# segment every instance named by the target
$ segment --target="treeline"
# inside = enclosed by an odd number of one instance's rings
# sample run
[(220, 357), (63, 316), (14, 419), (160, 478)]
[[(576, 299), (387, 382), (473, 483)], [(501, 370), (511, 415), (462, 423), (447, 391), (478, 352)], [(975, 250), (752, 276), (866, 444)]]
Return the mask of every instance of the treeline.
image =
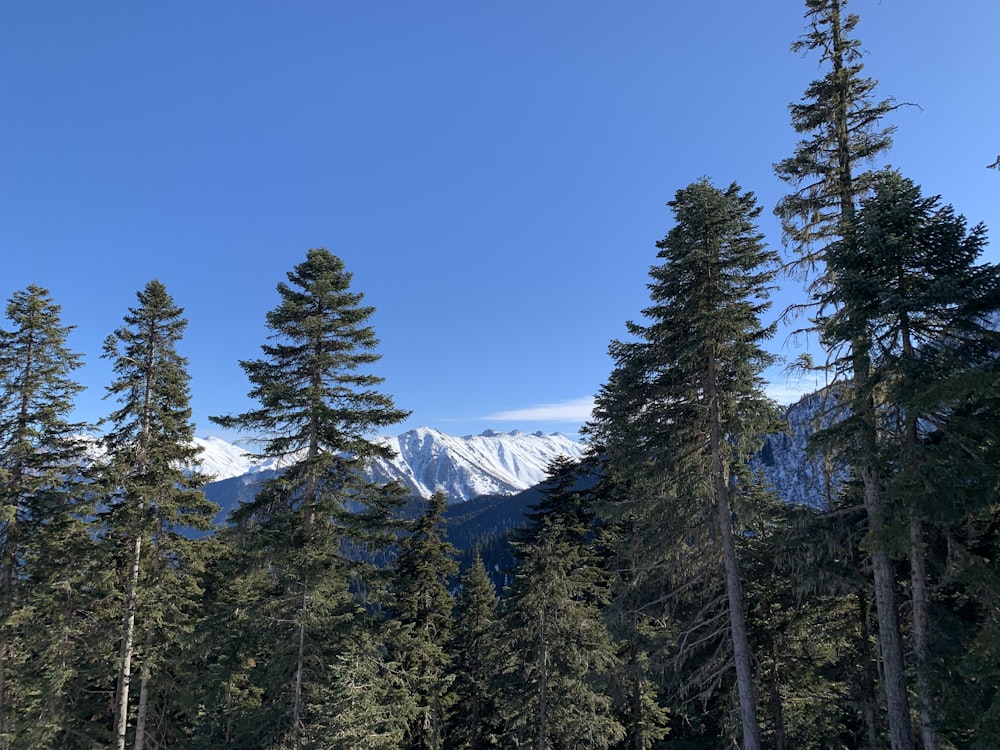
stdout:
[(479, 559), (461, 575), (443, 525), (446, 498), (436, 494), (413, 517), (401, 486), (366, 481), (363, 466), (386, 451), (371, 436), (407, 417), (380, 388), (371, 315), (339, 257), (314, 249), (282, 281), (259, 358), (242, 361), (255, 408), (212, 420), (254, 436), (258, 456), (297, 459), (217, 528), (196, 474), (186, 361), (178, 352), (187, 320), (159, 281), (149, 282), (103, 347), (114, 372), (100, 461), (90, 461), (89, 426), (71, 421), (80, 356), (67, 346), (70, 330), (47, 291), (34, 285), (10, 297), (0, 347), (0, 748), (267, 748), (271, 749), (612, 748), (993, 748), (1000, 733), (1000, 335), (1000, 268), (980, 261), (986, 234), (896, 171), (866, 169), (890, 147), (892, 100), (876, 100), (844, 0), (806, 0), (807, 33), (793, 48), (818, 54), (825, 73), (790, 110), (801, 139), (794, 154), (774, 167), (791, 189), (776, 209), (795, 260), (785, 265), (807, 282), (800, 320), (823, 341), (834, 387), (811, 443), (832, 477), (827, 508), (783, 504), (749, 468), (765, 434), (781, 428), (780, 414), (762, 390), (772, 328), (761, 323), (781, 264), (756, 226), (761, 209), (752, 193), (702, 180), (678, 190), (669, 205), (675, 218), (649, 274), (650, 305), (610, 349), (615, 364), (585, 431), (592, 449), (584, 462), (557, 461), (511, 545), (514, 563), (499, 594)]

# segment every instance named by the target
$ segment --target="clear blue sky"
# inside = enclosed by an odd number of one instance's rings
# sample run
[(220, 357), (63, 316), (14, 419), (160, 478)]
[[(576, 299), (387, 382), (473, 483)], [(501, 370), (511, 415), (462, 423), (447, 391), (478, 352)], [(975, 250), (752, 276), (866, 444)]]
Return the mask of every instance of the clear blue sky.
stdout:
[[(221, 434), (206, 417), (246, 409), (248, 385), (237, 360), (256, 358), (265, 339), (264, 314), (277, 303), (275, 286), (311, 247), (325, 246), (343, 258), (366, 302), (375, 306), (385, 390), (414, 415), (398, 431), (425, 424), (460, 436), (490, 428), (577, 432), (581, 409), (610, 373), (606, 347), (647, 304), (646, 275), (672, 219), (665, 204), (678, 189), (703, 176), (755, 191), (764, 207), (762, 229), (776, 248), (781, 239), (770, 210), (785, 190), (770, 168), (795, 147), (787, 107), (819, 73), (817, 59), (788, 52), (804, 29), (803, 2), (525, 1), (266, 2), (255, 0), (159, 3), (95, 2), (10, 2), (0, 10), (0, 238), (2, 299), (34, 282), (49, 289), (75, 331), (69, 343), (85, 355), (79, 416), (96, 420), (113, 406), (101, 398), (111, 375), (99, 348), (149, 279), (160, 278), (191, 321), (180, 351), (189, 359), (197, 434)], [(985, 168), (1000, 152), (999, 44), (1000, 4), (995, 0), (854, 0), (868, 73), (880, 80), (880, 94), (921, 105), (899, 111), (892, 163), (975, 222), (982, 220), (1000, 234), (1000, 173)], [(785, 281), (773, 312), (802, 296), (798, 283)], [(772, 342), (776, 352), (793, 359), (802, 348), (782, 334)], [(775, 393), (807, 387), (774, 372)], [(987, 259), (1000, 260), (995, 241)]]

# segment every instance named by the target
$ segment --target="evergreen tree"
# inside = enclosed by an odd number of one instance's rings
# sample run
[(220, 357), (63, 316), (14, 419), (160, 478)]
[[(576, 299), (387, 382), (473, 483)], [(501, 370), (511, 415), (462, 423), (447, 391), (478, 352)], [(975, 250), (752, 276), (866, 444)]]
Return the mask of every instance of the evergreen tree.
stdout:
[[(861, 43), (851, 37), (859, 17), (846, 12), (847, 0), (806, 0), (808, 32), (792, 46), (793, 51), (818, 51), (827, 73), (807, 88), (804, 101), (790, 106), (793, 128), (808, 136), (800, 141), (793, 156), (774, 165), (778, 176), (793, 186), (794, 191), (779, 202), (776, 212), (783, 224), (786, 241), (800, 256), (794, 266), (806, 277), (816, 274), (809, 289), (814, 293), (812, 304), (835, 280), (825, 257), (830, 244), (845, 236), (854, 219), (859, 199), (869, 191), (872, 173), (861, 170), (890, 147), (892, 128), (881, 125), (884, 118), (897, 106), (890, 100), (874, 101), (875, 80), (862, 76)], [(909, 750), (914, 744), (905, 679), (905, 668), (896, 604), (895, 584), (889, 551), (877, 541), (871, 548), (872, 567), (891, 740), (893, 750)], [(863, 487), (864, 504), (871, 520), (883, 513), (882, 478), (877, 465), (854, 465), (854, 472)], [(861, 393), (866, 391), (871, 374), (866, 340), (850, 341), (849, 371), (845, 376)], [(869, 400), (852, 398), (853, 417), (870, 428), (857, 436), (869, 445), (863, 455), (872, 456), (875, 443), (873, 405)]]
[(510, 657), (504, 675), (502, 699), (510, 746), (549, 750), (566, 750), (579, 747), (610, 748), (624, 736), (623, 728), (614, 715), (609, 689), (610, 677), (616, 666), (615, 646), (600, 613), (604, 573), (592, 546), (591, 515), (584, 506), (582, 494), (575, 488), (578, 478), (575, 465), (567, 459), (557, 459), (549, 468), (549, 478), (541, 500), (528, 515), (528, 525), (515, 536), (513, 543), (517, 564), (514, 581), (504, 602), (501, 629), (507, 639), (500, 645)]
[(481, 558), (477, 556), (462, 578), (456, 604), (453, 635), (449, 647), (456, 700), (452, 709), (449, 735), (451, 747), (481, 750), (497, 746), (500, 727), (496, 690), (499, 665), (497, 650), (497, 612), (499, 601)]
[(131, 712), (130, 697), (136, 659), (140, 664), (140, 682), (133, 743), (136, 750), (147, 748), (146, 729), (151, 698), (166, 655), (173, 647), (178, 633), (191, 625), (201, 592), (199, 543), (186, 537), (185, 532), (208, 529), (217, 507), (205, 499), (199, 488), (205, 480), (190, 470), (200, 449), (193, 443), (187, 362), (176, 349), (188, 322), (161, 282), (153, 280), (137, 294), (138, 304), (124, 318), (124, 324), (105, 340), (103, 356), (112, 362), (115, 375), (106, 395), (119, 403), (108, 419), (110, 426), (104, 438), (108, 461), (100, 470), (100, 481), (106, 492), (103, 540), (118, 568), (123, 611), (119, 633), (120, 647), (114, 717), (114, 742), (118, 750), (124, 750)]
[(74, 397), (83, 389), (71, 376), (80, 365), (80, 357), (66, 346), (72, 327), (61, 324), (61, 311), (46, 289), (33, 285), (12, 295), (5, 310), (12, 329), (0, 329), (0, 517), (0, 747), (49, 747), (59, 742), (79, 716), (74, 716), (67, 692), (81, 666), (81, 637), (84, 631), (74, 613), (82, 604), (86, 578), (82, 577), (91, 545), (84, 517), (88, 511), (75, 472), (85, 450), (79, 436), (86, 426), (69, 419)]
[[(886, 546), (895, 546), (894, 525), (909, 546), (913, 636), (923, 747), (938, 748), (930, 646), (932, 640), (926, 530), (927, 523), (957, 524), (989, 507), (995, 501), (998, 472), (976, 468), (960, 493), (940, 483), (942, 454), (962, 463), (956, 452), (980, 454), (983, 448), (956, 429), (962, 415), (978, 408), (966, 382), (991, 377), (983, 368), (993, 366), (1000, 342), (990, 320), (1000, 308), (1000, 271), (995, 266), (975, 264), (986, 242), (982, 225), (967, 233), (965, 221), (936, 198), (924, 198), (916, 184), (889, 170), (875, 175), (873, 195), (864, 200), (845, 240), (830, 247), (828, 260), (836, 280), (826, 299), (839, 310), (825, 320), (824, 332), (831, 347), (864, 340), (871, 373), (864, 389), (856, 388), (854, 398), (874, 406), (861, 410), (875, 425), (848, 420), (835, 431), (853, 464), (881, 466), (885, 502), (870, 531)], [(857, 437), (861, 432), (877, 435), (877, 442)], [(942, 441), (950, 450), (941, 451)]]
[(881, 123), (897, 105), (890, 99), (875, 101), (876, 80), (863, 76), (861, 41), (851, 37), (859, 21), (859, 17), (846, 11), (848, 0), (805, 0), (808, 31), (791, 46), (792, 52), (818, 52), (827, 73), (807, 86), (803, 99), (789, 106), (793, 128), (805, 136), (797, 145), (794, 155), (774, 165), (776, 174), (795, 190), (778, 202), (775, 212), (781, 221), (786, 243), (799, 257), (791, 266), (804, 278), (812, 278), (811, 290), (820, 291), (831, 282), (825, 260), (825, 248), (843, 235), (844, 225), (853, 218), (858, 198), (869, 190), (872, 172), (862, 170), (890, 147), (893, 128)]
[(454, 696), (450, 688), (455, 676), (450, 673), (447, 646), (450, 636), (454, 601), (449, 590), (449, 584), (458, 571), (455, 548), (446, 541), (443, 529), (443, 516), (446, 506), (445, 494), (437, 492), (428, 500), (426, 509), (418, 518), (401, 542), (395, 568), (395, 590), (393, 598), (393, 615), (400, 628), (393, 648), (406, 672), (416, 712), (409, 722), (405, 746), (412, 750), (439, 750), (443, 746), (445, 719)]
[[(626, 476), (639, 466), (639, 480), (657, 474), (646, 486), (655, 490), (653, 502), (660, 505), (661, 524), (685, 529), (676, 552), (683, 552), (696, 537), (701, 539), (698, 557), (717, 554), (723, 578), (729, 634), (735, 662), (744, 747), (758, 748), (760, 743), (741, 580), (733, 528), (735, 490), (747, 481), (743, 467), (759, 444), (761, 435), (776, 422), (774, 407), (764, 395), (761, 373), (773, 360), (760, 346), (772, 331), (761, 324), (758, 316), (768, 308), (767, 288), (775, 273), (776, 255), (765, 249), (754, 223), (760, 211), (752, 193), (743, 193), (735, 183), (722, 192), (704, 179), (678, 191), (670, 205), (678, 223), (657, 246), (663, 263), (650, 269), (652, 306), (643, 311), (650, 324), (627, 324), (634, 341), (613, 343), (610, 351), (617, 364), (607, 387), (599, 394), (590, 433), (600, 447), (626, 459)], [(693, 566), (686, 575), (699, 575)]]
[(271, 342), (261, 347), (265, 358), (240, 362), (252, 385), (250, 395), (259, 406), (243, 414), (212, 418), (222, 427), (259, 433), (257, 457), (276, 459), (289, 465), (233, 514), (244, 567), (237, 583), (244, 597), (233, 609), (255, 612), (259, 653), (246, 655), (255, 665), (250, 672), (251, 681), (263, 689), (257, 712), (243, 716), (242, 726), (255, 734), (257, 746), (303, 747), (310, 741), (312, 724), (318, 726), (334, 676), (330, 670), (342, 645), (361, 638), (356, 631), (365, 621), (356, 598), (381, 588), (371, 565), (364, 565), (397, 539), (394, 516), (403, 499), (401, 487), (365, 481), (363, 470), (372, 460), (390, 457), (390, 449), (371, 440), (371, 432), (405, 419), (406, 413), (395, 408), (390, 397), (375, 390), (382, 379), (364, 370), (378, 360), (376, 333), (368, 323), (374, 308), (361, 305), (362, 294), (350, 290), (351, 277), (340, 259), (324, 249), (313, 249), (277, 288), (282, 302), (266, 316)]

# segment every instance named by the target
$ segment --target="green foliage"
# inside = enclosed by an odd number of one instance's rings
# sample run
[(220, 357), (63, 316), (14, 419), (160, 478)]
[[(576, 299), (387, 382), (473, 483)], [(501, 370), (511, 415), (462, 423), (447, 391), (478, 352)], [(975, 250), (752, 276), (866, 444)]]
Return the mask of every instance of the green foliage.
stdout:
[(86, 450), (78, 435), (86, 427), (69, 419), (74, 397), (83, 388), (71, 378), (81, 359), (66, 346), (71, 327), (61, 324), (61, 311), (45, 289), (33, 285), (12, 295), (5, 312), (13, 328), (0, 330), (0, 495), (3, 511), (0, 520), (0, 746), (20, 748), (77, 747), (86, 746), (86, 718), (95, 707), (84, 698), (94, 686), (91, 665), (95, 633), (86, 614), (93, 612), (95, 585), (103, 579), (85, 517), (91, 512), (91, 503), (75, 471)]
[(792, 45), (792, 52), (817, 52), (826, 73), (808, 86), (801, 101), (789, 106), (793, 128), (805, 137), (796, 145), (795, 154), (774, 165), (776, 175), (793, 187), (793, 192), (782, 198), (774, 210), (781, 221), (786, 243), (800, 256), (790, 266), (803, 278), (815, 277), (811, 290), (822, 291), (832, 279), (825, 267), (825, 251), (828, 244), (843, 235), (844, 222), (851, 220), (857, 199), (869, 190), (871, 174), (861, 169), (889, 149), (894, 128), (883, 124), (883, 120), (897, 105), (890, 99), (876, 101), (874, 97), (877, 81), (863, 76), (863, 49), (860, 41), (852, 37), (858, 22), (858, 16), (846, 12), (847, 0), (806, 0), (806, 18), (809, 24), (806, 34)]
[(449, 584), (457, 573), (456, 550), (444, 538), (443, 521), (446, 499), (443, 493), (437, 492), (428, 500), (426, 509), (416, 520), (400, 543), (395, 572), (395, 590), (392, 599), (393, 618), (399, 626), (389, 650), (404, 671), (406, 684), (414, 710), (409, 718), (405, 746), (414, 750), (439, 750), (443, 746), (447, 713), (455, 698), (451, 688), (455, 678), (450, 669), (447, 647), (450, 637), (454, 601), (449, 590)]
[(582, 494), (574, 488), (578, 478), (574, 463), (559, 459), (550, 466), (548, 482), (526, 528), (518, 532), (513, 543), (517, 560), (514, 580), (504, 601), (501, 629), (504, 635), (501, 647), (508, 656), (503, 671), (501, 700), (507, 735), (503, 744), (516, 747), (529, 746), (566, 750), (577, 747), (608, 748), (623, 737), (623, 727), (614, 715), (610, 691), (610, 677), (617, 665), (616, 648), (599, 611), (607, 588), (600, 559), (593, 547), (590, 529), (592, 516), (585, 506)]
[(118, 636), (121, 642), (115, 716), (115, 733), (118, 746), (123, 748), (131, 709), (131, 678), (138, 668), (138, 703), (135, 715), (136, 745), (144, 747), (146, 729), (158, 733), (157, 741), (168, 741), (182, 736), (174, 723), (173, 680), (166, 662), (181, 649), (180, 643), (192, 628), (201, 603), (201, 580), (208, 541), (189, 539), (190, 530), (207, 530), (218, 508), (199, 491), (205, 479), (191, 472), (199, 450), (193, 441), (187, 362), (176, 350), (188, 322), (161, 282), (154, 280), (137, 294), (138, 304), (124, 316), (124, 324), (105, 340), (103, 356), (111, 361), (115, 378), (106, 391), (119, 405), (108, 418), (110, 425), (103, 440), (108, 456), (97, 472), (97, 484), (103, 491), (101, 542), (109, 568), (118, 572), (114, 590), (122, 611)]
[(991, 629), (982, 622), (963, 627), (950, 610), (955, 604), (934, 603), (935, 580), (950, 589), (948, 599), (959, 593), (965, 565), (977, 564), (959, 539), (993, 512), (1000, 486), (995, 438), (981, 430), (995, 418), (995, 388), (1000, 338), (990, 321), (1000, 310), (1000, 267), (977, 262), (986, 241), (982, 226), (967, 230), (965, 221), (936, 197), (924, 198), (917, 186), (894, 171), (875, 174), (872, 195), (864, 200), (844, 239), (830, 247), (829, 262), (837, 280), (825, 297), (838, 311), (823, 320), (825, 340), (833, 347), (852, 343), (851, 357), (864, 356), (869, 377), (855, 386), (853, 414), (826, 437), (837, 441), (849, 462), (877, 466), (885, 493), (870, 530), (869, 544), (910, 556), (915, 674), (925, 735), (943, 723), (953, 727), (951, 720), (937, 715), (938, 694), (956, 694), (946, 662), (935, 654), (931, 644), (947, 643), (941, 626), (951, 622), (951, 638), (974, 640)]
[(455, 699), (449, 724), (450, 746), (478, 750), (497, 746), (502, 725), (499, 711), (497, 690), (502, 658), (499, 654), (500, 636), (497, 623), (498, 597), (481, 559), (477, 556), (462, 578), (455, 609), (452, 638), (449, 644), (451, 659), (451, 673), (454, 677), (453, 692)]
[[(385, 605), (386, 576), (371, 563), (398, 539), (400, 528), (396, 516), (405, 499), (400, 486), (366, 482), (362, 471), (371, 460), (388, 457), (389, 449), (371, 440), (372, 431), (398, 422), (407, 415), (393, 406), (391, 398), (374, 389), (382, 380), (365, 369), (377, 360), (375, 331), (367, 323), (374, 308), (360, 305), (362, 294), (350, 291), (350, 277), (339, 258), (319, 248), (288, 273), (288, 282), (277, 285), (281, 303), (266, 316), (270, 342), (262, 346), (263, 359), (243, 361), (258, 407), (239, 415), (212, 418), (223, 427), (257, 432), (258, 456), (278, 459), (288, 466), (265, 484), (255, 497), (232, 513), (235, 569), (224, 616), (229, 622), (250, 622), (253, 638), (229, 643), (229, 650), (218, 657), (225, 662), (221, 685), (248, 684), (256, 690), (225, 726), (227, 744), (269, 747), (306, 747), (317, 741), (316, 726), (337, 726), (336, 736), (351, 737), (353, 723), (330, 713), (333, 705), (358, 705), (355, 689), (373, 679), (388, 679), (398, 668), (384, 666), (387, 657), (378, 638), (367, 645), (370, 615)], [(392, 686), (368, 687), (366, 699)], [(350, 671), (365, 668), (364, 676)]]
[[(750, 479), (742, 466), (760, 446), (761, 436), (778, 422), (774, 405), (764, 397), (761, 373), (773, 361), (761, 344), (773, 331), (759, 321), (769, 305), (767, 293), (778, 263), (775, 254), (765, 248), (754, 221), (761, 213), (753, 195), (733, 184), (721, 191), (704, 179), (678, 191), (670, 205), (678, 222), (658, 245), (661, 263), (650, 270), (651, 306), (643, 311), (647, 324), (628, 323), (633, 340), (612, 342), (610, 352), (617, 366), (601, 391), (588, 432), (606, 465), (601, 512), (617, 536), (618, 567), (629, 572), (622, 576), (618, 616), (635, 623), (631, 636), (640, 653), (648, 649), (639, 633), (652, 622), (671, 622), (674, 666), (691, 665), (672, 690), (676, 702), (695, 696), (707, 702), (722, 686), (733, 646), (739, 670), (749, 671), (749, 656), (739, 632), (744, 616), (732, 533), (730, 503), (738, 516), (740, 493), (734, 491)], [(750, 687), (741, 676), (741, 700), (752, 701)], [(753, 736), (753, 711), (748, 708), (747, 731)]]

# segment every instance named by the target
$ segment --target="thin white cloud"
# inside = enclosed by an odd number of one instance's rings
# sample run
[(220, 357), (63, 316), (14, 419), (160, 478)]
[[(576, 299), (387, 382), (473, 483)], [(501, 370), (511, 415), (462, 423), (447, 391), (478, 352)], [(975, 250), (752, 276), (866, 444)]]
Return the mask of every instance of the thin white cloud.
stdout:
[(594, 404), (594, 397), (585, 397), (558, 403), (536, 405), (524, 408), (497, 412), (482, 418), (491, 421), (537, 421), (581, 423), (590, 419)]

